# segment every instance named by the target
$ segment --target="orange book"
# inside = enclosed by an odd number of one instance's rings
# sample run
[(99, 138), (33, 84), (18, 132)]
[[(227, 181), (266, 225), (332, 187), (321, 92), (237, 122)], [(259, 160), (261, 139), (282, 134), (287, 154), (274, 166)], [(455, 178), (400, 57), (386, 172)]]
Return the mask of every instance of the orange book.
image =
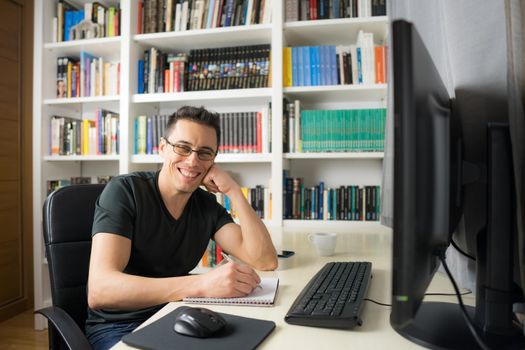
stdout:
[(164, 92), (171, 92), (170, 75), (170, 70), (168, 69), (166, 70), (164, 70)]
[(380, 84), (384, 84), (385, 82), (385, 74), (384, 53), (384, 46), (375, 46), (375, 68), (376, 82), (374, 83)]

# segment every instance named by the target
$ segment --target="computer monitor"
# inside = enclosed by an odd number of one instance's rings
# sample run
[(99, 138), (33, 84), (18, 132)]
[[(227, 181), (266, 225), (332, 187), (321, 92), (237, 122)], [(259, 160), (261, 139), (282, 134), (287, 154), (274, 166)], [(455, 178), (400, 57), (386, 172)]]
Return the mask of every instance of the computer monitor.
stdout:
[[(525, 338), (513, 321), (512, 304), (519, 298), (523, 299), (523, 295), (513, 281), (514, 258), (517, 235), (515, 227), (515, 209), (511, 149), (507, 125), (487, 124), (487, 144), (479, 147), (486, 147), (487, 163), (474, 165), (466, 162), (463, 157), (463, 143), (460, 120), (443, 82), (423, 41), (414, 26), (407, 21), (393, 21), (392, 31), (394, 126), (394, 213), (392, 309), (390, 323), (395, 330), (410, 340), (427, 347), (443, 349), (464, 349), (479, 348), (480, 341), (494, 348), (524, 348)], [(445, 255), (463, 212), (464, 185), (477, 181), (486, 182), (487, 198), (486, 226), (481, 232), (475, 232), (477, 244), (476, 254), (477, 274), (476, 307), (466, 307), (466, 312), (474, 322), (470, 327), (457, 303), (423, 302), (427, 288)], [(473, 335), (472, 330), (478, 334), (478, 341)]]

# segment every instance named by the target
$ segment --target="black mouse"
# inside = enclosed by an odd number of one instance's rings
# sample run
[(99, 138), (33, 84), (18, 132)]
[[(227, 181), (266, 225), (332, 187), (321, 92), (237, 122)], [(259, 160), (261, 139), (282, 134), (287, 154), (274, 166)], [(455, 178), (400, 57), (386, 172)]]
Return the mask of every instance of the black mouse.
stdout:
[(222, 330), (226, 325), (225, 319), (217, 313), (211, 310), (204, 308), (193, 308), (184, 306), (179, 308), (180, 310), (175, 319), (174, 327), (174, 331), (180, 334), (195, 337), (204, 338), (212, 336)]

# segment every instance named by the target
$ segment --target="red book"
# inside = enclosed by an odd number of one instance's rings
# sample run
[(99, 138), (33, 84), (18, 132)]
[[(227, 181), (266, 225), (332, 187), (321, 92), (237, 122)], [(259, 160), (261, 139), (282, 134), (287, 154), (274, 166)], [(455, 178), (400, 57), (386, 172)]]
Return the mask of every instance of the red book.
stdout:
[(143, 3), (144, 2), (140, 1), (138, 3), (138, 7), (137, 30), (137, 34), (142, 34), (143, 32)]
[(223, 259), (222, 253), (222, 249), (219, 244), (215, 244), (216, 254), (216, 264), (219, 264)]
[(310, 20), (317, 20), (317, 0), (310, 0)]

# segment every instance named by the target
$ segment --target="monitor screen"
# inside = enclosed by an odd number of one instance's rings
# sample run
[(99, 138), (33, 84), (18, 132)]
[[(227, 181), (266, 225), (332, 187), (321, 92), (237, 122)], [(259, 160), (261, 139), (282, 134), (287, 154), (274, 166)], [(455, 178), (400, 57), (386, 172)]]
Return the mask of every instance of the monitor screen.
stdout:
[[(473, 165), (464, 162), (461, 123), (437, 69), (417, 30), (411, 23), (400, 20), (392, 23), (394, 146), (394, 213), (392, 309), (390, 322), (393, 328), (408, 339), (428, 347), (450, 349), (477, 348), (487, 344), (491, 347), (504, 348), (508, 345), (525, 344), (523, 336), (513, 322), (512, 304), (517, 296), (523, 297), (523, 293), (515, 293), (515, 286), (512, 276), (515, 247), (512, 243), (516, 238), (515, 221), (510, 213), (514, 213), (511, 149), (506, 125), (486, 125), (487, 145), (479, 145), (486, 148), (487, 163), (474, 165), (482, 176), (471, 176)], [(474, 232), (477, 243), (477, 293), (476, 308), (464, 307), (465, 313), (456, 303), (424, 302), (425, 293), (441, 261), (446, 268), (445, 253), (463, 212), (463, 187), (469, 181), (483, 181), (486, 185), (488, 201), (485, 230)], [(491, 242), (508, 242), (498, 245), (498, 249), (491, 249)]]

